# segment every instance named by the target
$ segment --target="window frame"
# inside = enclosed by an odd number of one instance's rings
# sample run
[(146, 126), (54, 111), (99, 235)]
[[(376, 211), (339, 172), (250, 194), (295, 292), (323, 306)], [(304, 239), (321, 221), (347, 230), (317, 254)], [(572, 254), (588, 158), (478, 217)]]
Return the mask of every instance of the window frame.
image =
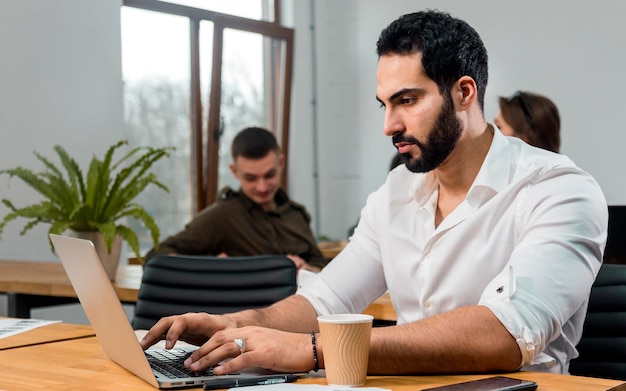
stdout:
[[(191, 204), (192, 214), (196, 214), (214, 202), (218, 189), (219, 148), (221, 132), (220, 113), (223, 36), (224, 28), (261, 34), (266, 37), (284, 40), (284, 51), (271, 52), (273, 68), (269, 74), (275, 110), (270, 116), (271, 128), (275, 135), (279, 135), (281, 148), (285, 158), (285, 162), (289, 162), (289, 134), (291, 91), (293, 64), (294, 30), (280, 25), (279, 20), (280, 11), (279, 0), (274, 0), (271, 21), (260, 21), (157, 0), (123, 0), (123, 6), (131, 7), (190, 18), (190, 95), (191, 163), (192, 193), (196, 192)], [(200, 24), (204, 19), (213, 23), (213, 35), (212, 64), (208, 102), (207, 135), (203, 133), (202, 102), (200, 79)], [(281, 178), (282, 187), (287, 188), (288, 166), (286, 163)]]

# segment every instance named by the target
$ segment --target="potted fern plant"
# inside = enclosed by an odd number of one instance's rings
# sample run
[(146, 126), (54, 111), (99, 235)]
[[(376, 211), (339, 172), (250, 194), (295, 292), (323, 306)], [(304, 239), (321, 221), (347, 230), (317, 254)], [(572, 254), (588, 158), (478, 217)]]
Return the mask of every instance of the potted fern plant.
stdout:
[(126, 241), (138, 259), (142, 262), (137, 233), (122, 222), (126, 218), (136, 218), (149, 230), (154, 247), (158, 245), (160, 232), (154, 218), (140, 205), (133, 201), (148, 185), (154, 185), (169, 193), (168, 188), (157, 179), (155, 174), (149, 171), (153, 164), (161, 158), (168, 156), (173, 147), (160, 148), (142, 147), (133, 148), (119, 159), (114, 161), (113, 157), (117, 149), (129, 143), (124, 139), (109, 147), (102, 160), (94, 156), (91, 161), (85, 175), (75, 160), (59, 145), (54, 147), (62, 166), (56, 165), (40, 154), (34, 151), (35, 156), (45, 167), (44, 171), (38, 172), (22, 167), (0, 170), (0, 176), (4, 174), (10, 177), (17, 177), (43, 197), (41, 201), (35, 204), (17, 207), (7, 198), (0, 200), (10, 211), (0, 222), (0, 238), (4, 228), (9, 222), (18, 218), (24, 218), (29, 220), (20, 232), (21, 236), (40, 223), (50, 224), (48, 233), (65, 234), (86, 238), (93, 241), (111, 280), (115, 278), (122, 240)]

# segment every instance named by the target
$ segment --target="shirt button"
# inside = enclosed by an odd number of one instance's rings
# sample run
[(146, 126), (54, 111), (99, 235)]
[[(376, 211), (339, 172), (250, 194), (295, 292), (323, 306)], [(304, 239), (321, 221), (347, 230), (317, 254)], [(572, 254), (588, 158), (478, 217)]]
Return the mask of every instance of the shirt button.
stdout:
[(428, 301), (427, 300), (424, 304), (425, 307), (428, 308), (430, 307), (430, 302)]
[(431, 254), (430, 252), (426, 252), (424, 255), (424, 259), (426, 260), (430, 259)]

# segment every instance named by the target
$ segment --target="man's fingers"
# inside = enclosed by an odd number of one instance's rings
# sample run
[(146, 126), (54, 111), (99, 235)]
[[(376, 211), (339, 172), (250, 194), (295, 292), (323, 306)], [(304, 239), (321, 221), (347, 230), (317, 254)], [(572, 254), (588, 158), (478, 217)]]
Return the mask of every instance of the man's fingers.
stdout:
[(165, 346), (167, 349), (171, 349), (179, 338), (182, 332), (185, 328), (185, 322), (176, 322), (177, 316), (169, 316), (171, 317), (162, 318), (149, 330), (140, 342), (141, 346), (145, 349), (164, 339), (166, 342)]
[(247, 359), (250, 353), (244, 353), (231, 360), (223, 362), (219, 365), (214, 368), (215, 375), (221, 375), (239, 372), (241, 370), (249, 366), (246, 362), (248, 361)]
[[(184, 365), (194, 371), (198, 371), (209, 367), (218, 365), (221, 362), (229, 358), (236, 357), (241, 355), (239, 349), (234, 342), (216, 344), (213, 342), (207, 342), (207, 343), (194, 352), (185, 362)], [(237, 366), (232, 370), (237, 371), (245, 367), (243, 366)]]
[(144, 350), (149, 347), (162, 340), (166, 338), (166, 331), (170, 328), (171, 320), (168, 318), (162, 318), (146, 333), (140, 342), (140, 344)]
[(146, 333), (143, 337), (140, 342), (140, 344), (144, 350), (164, 339), (166, 338), (166, 334), (162, 334), (158, 337), (156, 338), (153, 336), (151, 336)]

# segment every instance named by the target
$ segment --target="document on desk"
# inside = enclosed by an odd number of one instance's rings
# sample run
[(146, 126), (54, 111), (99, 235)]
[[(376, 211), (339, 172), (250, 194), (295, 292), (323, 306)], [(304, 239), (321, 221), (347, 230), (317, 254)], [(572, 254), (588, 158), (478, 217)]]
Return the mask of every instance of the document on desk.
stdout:
[(27, 319), (0, 319), (0, 339), (8, 337), (31, 330), (35, 328), (41, 327), (49, 324), (62, 322), (59, 320), (55, 320), (51, 321), (49, 320)]

